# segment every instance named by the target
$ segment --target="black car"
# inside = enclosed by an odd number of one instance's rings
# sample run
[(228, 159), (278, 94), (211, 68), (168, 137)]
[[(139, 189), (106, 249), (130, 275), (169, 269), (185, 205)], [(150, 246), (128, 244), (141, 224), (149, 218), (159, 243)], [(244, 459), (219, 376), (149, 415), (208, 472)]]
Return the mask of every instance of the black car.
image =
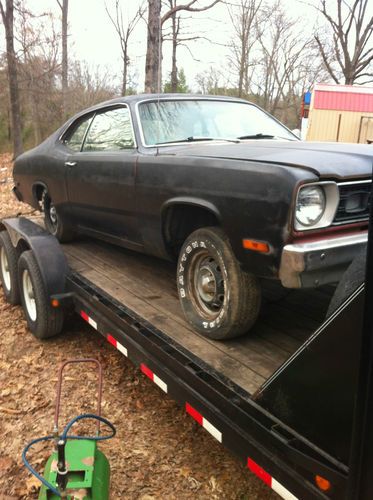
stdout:
[(224, 339), (240, 335), (248, 331), (257, 318), (261, 300), (260, 278), (278, 279), (288, 288), (313, 287), (338, 280), (346, 267), (366, 243), (373, 153), (371, 146), (302, 142), (278, 121), (256, 106), (241, 99), (213, 96), (164, 94), (135, 96), (111, 100), (77, 114), (39, 146), (17, 158), (14, 169), (14, 191), (18, 199), (44, 211), (46, 228), (62, 242), (69, 240), (77, 233), (84, 233), (134, 250), (177, 261), (177, 285), (182, 306), (187, 318), (196, 330), (211, 338)]

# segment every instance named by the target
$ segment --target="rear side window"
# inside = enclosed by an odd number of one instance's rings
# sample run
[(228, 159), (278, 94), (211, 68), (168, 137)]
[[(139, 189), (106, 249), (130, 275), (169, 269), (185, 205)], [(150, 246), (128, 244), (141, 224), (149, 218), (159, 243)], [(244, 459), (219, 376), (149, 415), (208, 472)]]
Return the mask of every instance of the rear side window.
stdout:
[(129, 109), (125, 107), (120, 107), (96, 114), (90, 127), (83, 146), (83, 151), (116, 151), (126, 149), (134, 148), (134, 141)]
[(92, 120), (92, 115), (84, 119), (74, 123), (68, 130), (64, 137), (63, 142), (67, 147), (73, 151), (80, 151), (82, 146), (83, 141), (87, 130)]

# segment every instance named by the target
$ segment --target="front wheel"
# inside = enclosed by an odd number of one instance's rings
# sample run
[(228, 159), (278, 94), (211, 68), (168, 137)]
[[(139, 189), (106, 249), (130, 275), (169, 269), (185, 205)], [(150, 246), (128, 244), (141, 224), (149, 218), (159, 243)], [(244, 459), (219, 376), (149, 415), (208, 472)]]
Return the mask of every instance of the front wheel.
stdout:
[(54, 336), (61, 332), (63, 324), (63, 310), (52, 308), (49, 299), (39, 267), (32, 251), (28, 250), (23, 253), (20, 258), (18, 264), (19, 285), (22, 305), (25, 313), (28, 326), (30, 330), (37, 339), (44, 339)]
[(242, 271), (233, 253), (227, 235), (219, 228), (212, 227), (195, 230), (184, 243), (179, 256), (177, 274), (178, 292), (182, 308), (187, 319), (194, 329), (203, 335), (211, 339), (222, 340), (240, 336), (248, 332), (255, 322), (259, 312), (261, 300), (261, 292), (259, 282), (255, 276)]

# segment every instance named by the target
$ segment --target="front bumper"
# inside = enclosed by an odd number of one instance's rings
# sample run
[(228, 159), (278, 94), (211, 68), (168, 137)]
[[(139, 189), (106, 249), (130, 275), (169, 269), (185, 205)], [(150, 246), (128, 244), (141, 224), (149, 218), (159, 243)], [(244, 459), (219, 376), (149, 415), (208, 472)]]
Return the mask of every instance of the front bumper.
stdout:
[(285, 246), (282, 253), (279, 275), (282, 285), (289, 288), (314, 287), (325, 284), (339, 281), (346, 268), (351, 262), (357, 254), (361, 252), (366, 246), (368, 237), (367, 232), (364, 232), (351, 235), (334, 237), (316, 241), (290, 244)]

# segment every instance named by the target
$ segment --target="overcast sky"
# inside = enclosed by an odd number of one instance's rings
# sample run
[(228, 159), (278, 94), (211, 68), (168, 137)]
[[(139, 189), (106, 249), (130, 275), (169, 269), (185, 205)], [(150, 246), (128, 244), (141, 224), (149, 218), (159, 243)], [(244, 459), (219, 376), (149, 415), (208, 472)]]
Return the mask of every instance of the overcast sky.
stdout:
[[(119, 83), (121, 69), (119, 41), (105, 10), (105, 2), (109, 9), (114, 9), (114, 0), (69, 0), (69, 34), (70, 56), (87, 62), (91, 65), (98, 65), (109, 68), (110, 74), (116, 75)], [(212, 41), (203, 39), (188, 43), (190, 51), (183, 47), (178, 48), (178, 67), (184, 68), (189, 86), (196, 89), (195, 76), (212, 65), (218, 68), (223, 68), (226, 63), (225, 57), (229, 49), (223, 45), (228, 45), (231, 35), (231, 25), (226, 6), (218, 4), (211, 10), (199, 13), (182, 15), (192, 17), (185, 21), (185, 32), (203, 35)], [(143, 87), (146, 46), (146, 25), (144, 21), (140, 21), (131, 41), (130, 57), (132, 69), (136, 68), (138, 88), (141, 92)], [(315, 9), (309, 6), (307, 0), (282, 0), (289, 15), (295, 18), (299, 18), (305, 32), (311, 32), (319, 21)], [(33, 12), (45, 10), (53, 11), (57, 19), (61, 12), (56, 0), (28, 0), (29, 7)], [(163, 49), (163, 79), (167, 78), (170, 68), (170, 43), (165, 42)], [(141, 2), (140, 0), (123, 0), (122, 5), (129, 18), (133, 16)], [(4, 38), (1, 32), (0, 48), (4, 48)], [(200, 0), (200, 5), (206, 5), (209, 0)], [(318, 0), (309, 0), (310, 3)]]

